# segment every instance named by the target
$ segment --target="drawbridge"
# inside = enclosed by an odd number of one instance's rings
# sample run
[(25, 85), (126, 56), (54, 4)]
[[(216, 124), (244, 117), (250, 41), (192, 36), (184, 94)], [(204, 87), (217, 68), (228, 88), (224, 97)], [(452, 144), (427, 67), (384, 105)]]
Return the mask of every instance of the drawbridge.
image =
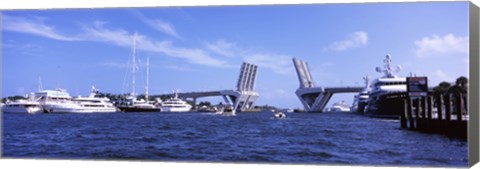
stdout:
[[(177, 96), (182, 99), (190, 100), (196, 105), (197, 98), (206, 97), (212, 97), (216, 96), (223, 97), (225, 103), (233, 106), (234, 110), (238, 111), (242, 111), (247, 110), (252, 108), (259, 95), (258, 93), (254, 91), (254, 88), (258, 66), (256, 65), (244, 62), (241, 67), (237, 85), (235, 90), (228, 90), (230, 89), (223, 90), (211, 91), (189, 92), (177, 93)], [(151, 96), (152, 98), (161, 97), (173, 97), (174, 93), (170, 94), (156, 95)]]
[(295, 67), (300, 84), (300, 86), (295, 93), (301, 102), (304, 107), (305, 111), (310, 112), (319, 112), (323, 111), (326, 106), (328, 102), (334, 94), (339, 93), (357, 93), (361, 91), (364, 87), (317, 87), (315, 83), (312, 78), (310, 71), (306, 62), (296, 58), (292, 58)]

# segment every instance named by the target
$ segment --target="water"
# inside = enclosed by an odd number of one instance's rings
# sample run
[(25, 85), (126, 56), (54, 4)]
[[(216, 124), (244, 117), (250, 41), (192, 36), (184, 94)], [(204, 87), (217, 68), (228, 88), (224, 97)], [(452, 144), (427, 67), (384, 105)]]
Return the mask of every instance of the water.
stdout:
[(2, 156), (9, 158), (64, 159), (137, 160), (201, 162), (221, 162), (303, 164), (375, 165), (416, 166), (454, 166), (467, 167), (468, 159), (468, 148), (466, 140), (460, 140), (436, 134), (426, 134), (400, 129), (399, 120), (388, 120), (371, 118), (349, 113), (325, 113), (319, 114), (297, 113), (288, 113), (286, 119), (274, 119), (272, 113), (239, 113), (233, 117), (222, 116), (209, 113), (112, 113), (80, 114), (3, 114)]

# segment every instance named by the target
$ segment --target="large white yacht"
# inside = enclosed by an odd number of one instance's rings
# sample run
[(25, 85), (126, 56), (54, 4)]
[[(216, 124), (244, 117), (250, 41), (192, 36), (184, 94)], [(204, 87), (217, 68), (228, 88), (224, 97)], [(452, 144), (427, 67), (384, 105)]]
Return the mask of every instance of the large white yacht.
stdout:
[(72, 100), (72, 98), (68, 92), (64, 89), (57, 89), (53, 90), (43, 90), (35, 93), (35, 97), (38, 101), (42, 107), (45, 112), (50, 113), (58, 112), (63, 113), (87, 113), (92, 112), (91, 109), (83, 107), (79, 104), (76, 102)]
[(74, 101), (78, 103), (82, 107), (88, 110), (90, 110), (90, 112), (116, 112), (117, 108), (111, 102), (109, 98), (105, 97), (97, 97), (98, 90), (93, 86), (92, 87), (91, 92), (89, 96), (87, 97), (83, 97), (79, 96), (72, 99)]
[(354, 96), (354, 100), (350, 109), (351, 109), (352, 112), (363, 113), (365, 112), (365, 108), (368, 103), (369, 94), (370, 90), (369, 77), (367, 76), (363, 78), (365, 82), (365, 88), (357, 94)]
[(33, 97), (34, 96), (32, 96), (27, 99), (21, 99), (13, 101), (7, 101), (6, 104), (2, 105), (2, 112), (9, 113), (25, 113), (32, 114), (44, 112), (39, 102), (35, 101)]
[(399, 116), (404, 105), (402, 100), (406, 97), (407, 86), (406, 85), (406, 77), (399, 77), (393, 74), (401, 70), (400, 66), (394, 69), (391, 66), (391, 56), (387, 54), (384, 60), (384, 69), (377, 67), (376, 71), (380, 73), (384, 73), (383, 77), (375, 79), (370, 86), (371, 90), (369, 94), (368, 103), (366, 109), (366, 113), (376, 117), (395, 118)]
[(160, 105), (161, 112), (184, 112), (191, 111), (189, 110), (193, 107), (191, 105), (179, 98), (178, 99), (178, 95), (175, 91), (174, 94), (174, 96), (162, 102), (161, 107)]

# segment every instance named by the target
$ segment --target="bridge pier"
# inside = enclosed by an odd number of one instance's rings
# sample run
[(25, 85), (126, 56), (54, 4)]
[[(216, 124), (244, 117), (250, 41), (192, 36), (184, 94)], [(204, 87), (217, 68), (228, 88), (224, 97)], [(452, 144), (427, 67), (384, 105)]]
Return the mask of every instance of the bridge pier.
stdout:
[(300, 83), (300, 87), (296, 91), (295, 93), (301, 102), (304, 107), (305, 111), (310, 112), (320, 112), (324, 109), (328, 102), (334, 94), (339, 93), (359, 93), (364, 87), (332, 87), (326, 88), (320, 87), (316, 87), (312, 77), (307, 63), (299, 59), (293, 58), (293, 62), (296, 69), (297, 75)]

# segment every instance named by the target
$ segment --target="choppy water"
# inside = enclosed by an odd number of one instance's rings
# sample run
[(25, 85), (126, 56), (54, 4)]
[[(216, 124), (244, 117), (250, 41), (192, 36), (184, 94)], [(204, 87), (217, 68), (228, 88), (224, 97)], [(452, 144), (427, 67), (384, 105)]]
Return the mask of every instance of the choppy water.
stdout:
[(302, 164), (379, 165), (436, 166), (457, 166), (466, 167), (468, 162), (468, 148), (466, 140), (451, 139), (442, 135), (426, 134), (400, 129), (398, 120), (387, 120), (365, 117), (360, 115), (344, 113), (324, 113), (318, 114), (296, 113), (288, 113), (286, 119), (274, 119), (272, 113), (238, 113), (233, 118), (206, 113), (112, 113), (80, 114), (3, 114), (2, 156), (8, 158), (26, 158), (87, 159), (130, 160), (134, 159), (145, 160), (171, 161), (236, 162)]

